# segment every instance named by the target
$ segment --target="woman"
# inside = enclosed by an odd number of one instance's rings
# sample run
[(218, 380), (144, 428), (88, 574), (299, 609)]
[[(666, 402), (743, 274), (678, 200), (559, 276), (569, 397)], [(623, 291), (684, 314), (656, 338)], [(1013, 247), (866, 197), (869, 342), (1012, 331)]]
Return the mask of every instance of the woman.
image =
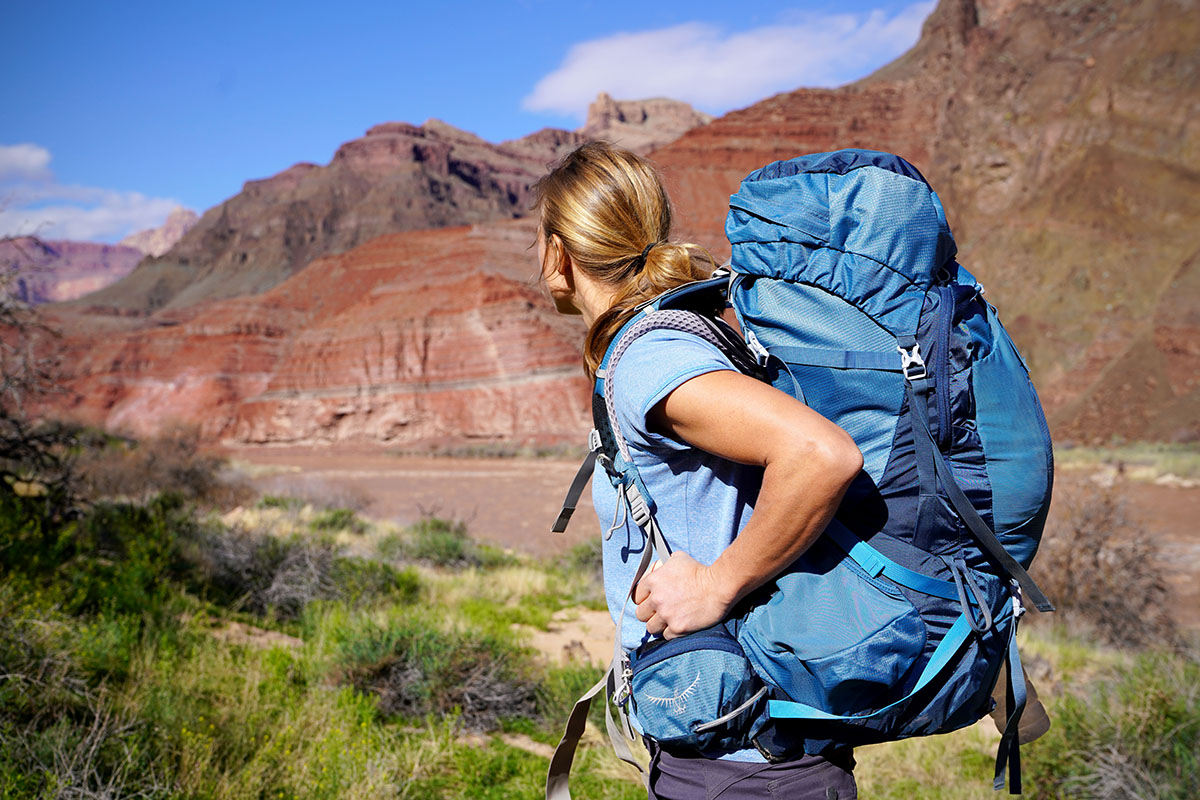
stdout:
[[(656, 519), (672, 552), (666, 563), (640, 580), (621, 627), (623, 648), (634, 649), (648, 637), (675, 638), (724, 620), (734, 605), (797, 558), (822, 532), (863, 462), (857, 446), (844, 431), (786, 394), (739, 372), (715, 346), (685, 333), (661, 330), (647, 333), (631, 344), (608, 379), (612, 383), (616, 418), (640, 474), (658, 508)], [(560, 313), (581, 314), (589, 327), (583, 348), (586, 372), (592, 379), (612, 339), (639, 304), (681, 284), (707, 276), (713, 264), (694, 245), (669, 242), (671, 215), (668, 198), (655, 168), (634, 153), (603, 143), (588, 143), (567, 156), (535, 186), (540, 219), (537, 250), (542, 279)], [(666, 752), (652, 746), (651, 798), (855, 797), (851, 758), (803, 756), (789, 762), (770, 764), (755, 750), (698, 754)], [(606, 594), (614, 619), (621, 611), (640, 556), (642, 535), (628, 519), (605, 539), (604, 556)], [(608, 519), (619, 521), (616, 494), (602, 472), (593, 481), (593, 499), (604, 528)]]

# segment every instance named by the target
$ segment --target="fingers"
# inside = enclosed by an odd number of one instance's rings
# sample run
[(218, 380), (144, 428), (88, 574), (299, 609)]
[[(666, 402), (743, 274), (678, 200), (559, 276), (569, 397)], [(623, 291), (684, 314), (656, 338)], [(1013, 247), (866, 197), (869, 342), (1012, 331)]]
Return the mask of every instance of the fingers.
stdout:
[(653, 614), (646, 622), (646, 629), (649, 634), (654, 635), (662, 635), (667, 638), (671, 638), (667, 634), (667, 625), (660, 615)]
[(661, 562), (655, 561), (638, 582), (635, 587), (633, 597), (635, 604), (642, 604), (649, 597), (653, 582), (649, 580), (651, 576), (658, 568), (662, 566)]

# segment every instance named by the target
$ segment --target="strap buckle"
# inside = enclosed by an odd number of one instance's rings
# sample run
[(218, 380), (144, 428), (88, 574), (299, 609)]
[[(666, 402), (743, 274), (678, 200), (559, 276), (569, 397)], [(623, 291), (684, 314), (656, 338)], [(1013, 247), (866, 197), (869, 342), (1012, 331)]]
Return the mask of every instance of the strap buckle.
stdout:
[(647, 503), (636, 484), (631, 483), (626, 486), (624, 494), (629, 506), (630, 514), (631, 519), (641, 528), (645, 528), (649, 523), (651, 519), (651, 513)]
[(910, 352), (898, 344), (897, 349), (901, 357), (901, 369), (907, 380), (913, 381), (925, 378), (927, 374), (924, 360), (920, 352), (919, 343), (914, 342)]
[(602, 449), (602, 442), (599, 431), (595, 428), (592, 428), (588, 435), (588, 448), (589, 452), (594, 452), (599, 453)]
[(756, 359), (758, 366), (765, 367), (769, 360), (770, 354), (766, 347), (760, 341), (753, 331), (748, 328), (745, 331), (745, 340), (749, 349)]

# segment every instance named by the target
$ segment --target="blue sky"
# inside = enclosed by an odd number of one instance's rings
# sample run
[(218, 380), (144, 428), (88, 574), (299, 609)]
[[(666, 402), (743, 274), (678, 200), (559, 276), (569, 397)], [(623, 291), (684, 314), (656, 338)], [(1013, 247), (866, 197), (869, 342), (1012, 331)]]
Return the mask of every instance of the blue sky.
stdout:
[(799, 86), (835, 86), (861, 77), (911, 47), (933, 0), (799, 0), (795, 2), (545, 2), (541, 0), (497, 0), (493, 2), (199, 2), (44, 2), (9, 4), (3, 15), (8, 36), (0, 54), (0, 224), (0, 235), (35, 232), (45, 237), (114, 241), (131, 231), (158, 224), (176, 203), (201, 211), (238, 192), (245, 180), (269, 176), (299, 161), (327, 162), (339, 144), (386, 120), (420, 123), (434, 116), (495, 142), (518, 137), (546, 126), (577, 128), (590, 100), (602, 89), (621, 99), (671, 95), (716, 115)]

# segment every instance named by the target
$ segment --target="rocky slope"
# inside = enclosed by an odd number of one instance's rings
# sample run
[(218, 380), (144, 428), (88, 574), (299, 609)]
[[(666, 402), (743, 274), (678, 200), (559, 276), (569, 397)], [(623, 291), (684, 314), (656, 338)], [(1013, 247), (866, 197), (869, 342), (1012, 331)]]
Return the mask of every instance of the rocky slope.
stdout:
[(341, 255), (321, 258), (275, 288), (258, 295), (196, 305), (144, 318), (102, 315), (67, 306), (52, 307), (52, 322), (71, 332), (61, 344), (71, 401), (55, 410), (97, 425), (147, 435), (175, 422), (199, 425), (206, 438), (256, 443), (333, 443), (350, 440), (407, 446), (451, 441), (548, 443), (573, 440), (586, 428), (587, 388), (579, 364), (580, 322), (556, 315), (529, 280), (534, 270), (529, 250), (534, 227), (526, 220), (382, 236)]
[(193, 211), (177, 206), (170, 213), (162, 226), (133, 233), (122, 239), (119, 244), (124, 246), (133, 247), (150, 256), (161, 256), (173, 247), (199, 220), (199, 216)]
[[(960, 245), (960, 260), (981, 278), (1029, 361), (1059, 440), (1200, 438), (1200, 126), (1200, 21), (1196, 0), (1085, 3), (1078, 0), (941, 0), (916, 47), (892, 64), (851, 87), (784, 93), (690, 131), (652, 154), (668, 176), (684, 233), (722, 254), (725, 201), (745, 173), (774, 159), (852, 145), (900, 152), (922, 169), (941, 194)], [(530, 289), (532, 227), (522, 220), (376, 237), (396, 227), (428, 227), (518, 215), (528, 184), (556, 154), (582, 140), (582, 134), (549, 130), (496, 146), (435, 122), (419, 127), (390, 123), (343, 147), (328, 166), (299, 165), (210, 210), (173, 250), (92, 299), (125, 309), (118, 314), (59, 307), (78, 412), (97, 422), (143, 430), (173, 416), (203, 424), (209, 436), (249, 441), (421, 440), (568, 437), (587, 427), (576, 349), (580, 332)]]
[(148, 259), (123, 281), (87, 299), (88, 304), (146, 313), (161, 309), (180, 309), (204, 301), (257, 293), (273, 287), (320, 256), (344, 252), (385, 233), (467, 224), (518, 216), (528, 211), (530, 184), (545, 171), (545, 164), (583, 139), (567, 131), (543, 131), (521, 140), (495, 145), (434, 119), (420, 126), (403, 123), (385, 123), (371, 128), (365, 136), (342, 145), (327, 166), (300, 163), (270, 178), (247, 182), (240, 193), (210, 210), (163, 256)]
[(1200, 8), (1194, 0), (1107, 2), (1007, 0), (943, 0), (926, 23), (921, 41), (906, 56), (856, 84), (835, 90), (801, 90), (776, 96), (696, 129), (652, 155), (668, 174), (685, 233), (727, 254), (721, 231), (726, 199), (745, 173), (774, 159), (850, 146), (897, 151), (921, 168), (942, 197), (960, 247), (960, 261), (980, 277), (1027, 357), (1059, 440), (1200, 439), (1200, 276), (1200, 73)]
[(25, 303), (36, 304), (75, 299), (108, 285), (129, 273), (144, 256), (140, 250), (127, 246), (85, 242), (43, 240), (30, 236), (0, 239), (0, 271), (14, 273), (15, 295)]

